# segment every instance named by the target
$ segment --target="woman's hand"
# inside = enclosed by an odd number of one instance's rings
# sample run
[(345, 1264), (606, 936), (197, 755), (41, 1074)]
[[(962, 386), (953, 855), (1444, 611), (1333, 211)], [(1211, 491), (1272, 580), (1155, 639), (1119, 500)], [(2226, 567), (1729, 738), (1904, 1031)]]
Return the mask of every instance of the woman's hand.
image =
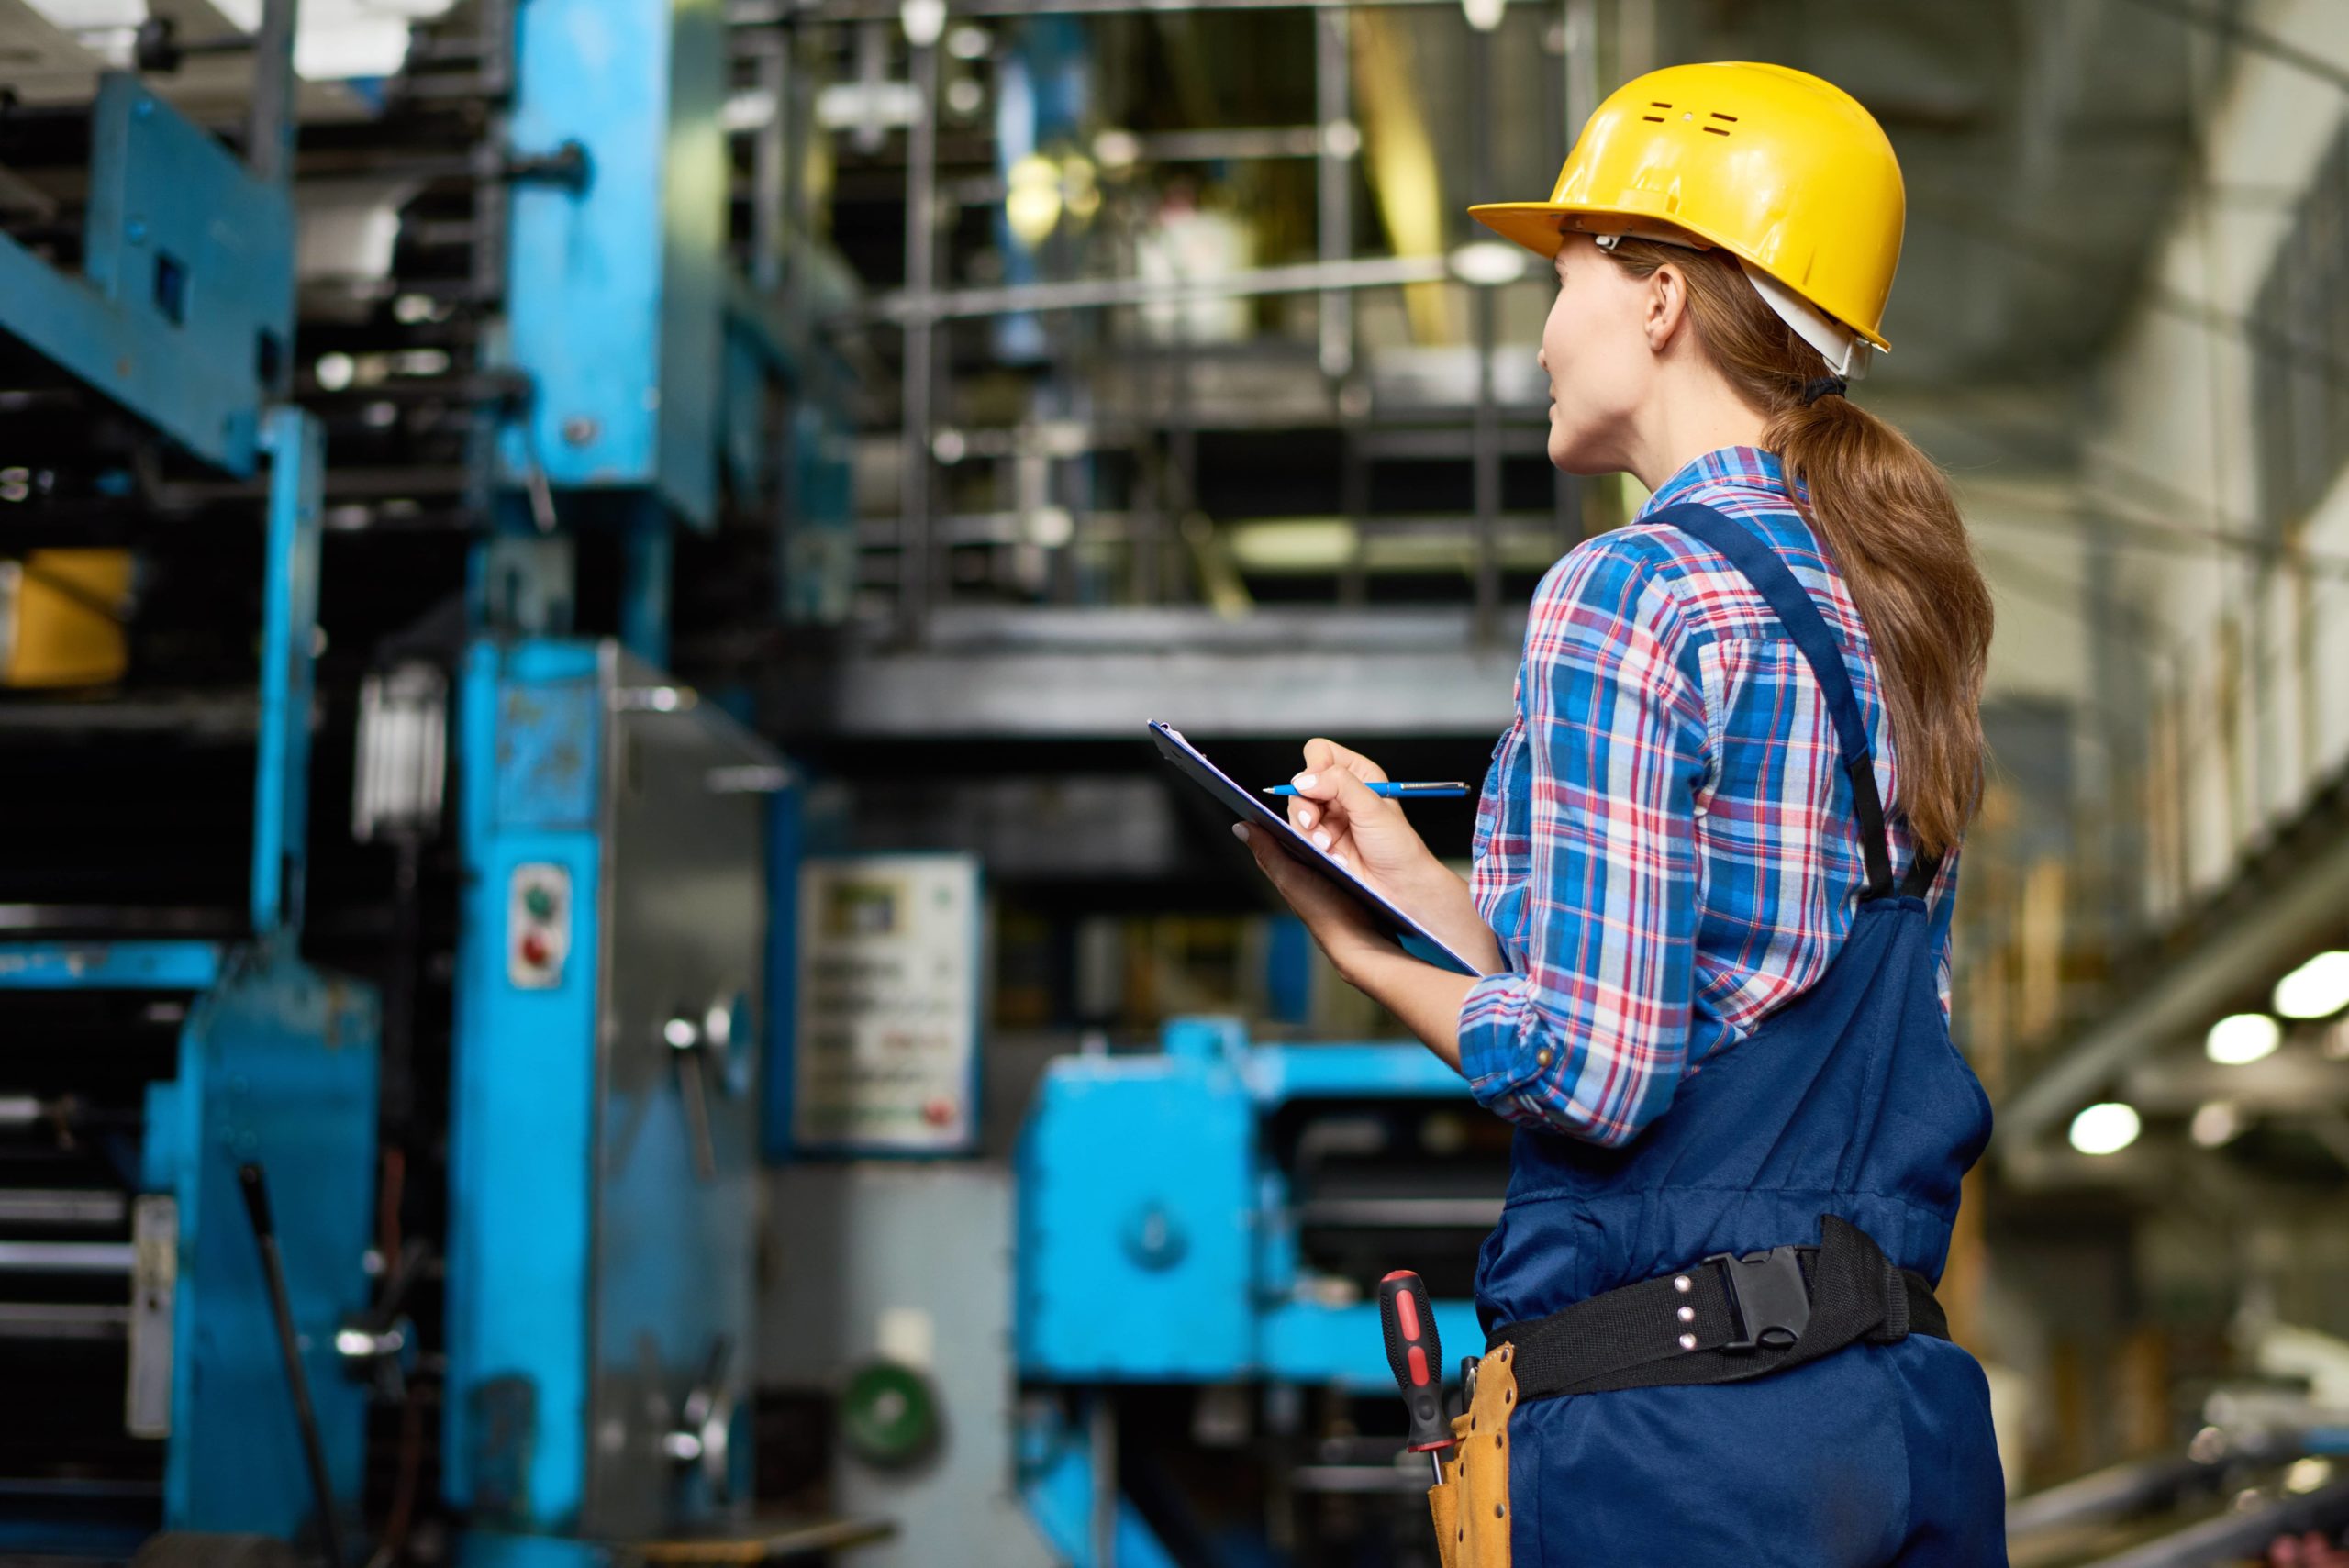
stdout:
[(1290, 824), (1460, 954), (1491, 973), (1506, 967), (1497, 938), (1476, 909), (1468, 884), (1436, 857), (1408, 821), (1400, 801), (1371, 793), (1366, 784), (1386, 780), (1386, 773), (1370, 759), (1326, 739), (1316, 738), (1305, 745), (1306, 768), (1290, 782), (1299, 793), (1287, 802)]
[(1459, 881), (1445, 870), (1410, 824), (1399, 801), (1373, 794), (1365, 784), (1387, 780), (1384, 769), (1368, 758), (1328, 740), (1316, 737), (1304, 746), (1305, 768), (1289, 782), (1299, 793), (1286, 803), (1290, 825), (1406, 909), (1414, 894), (1423, 893), (1441, 878)]

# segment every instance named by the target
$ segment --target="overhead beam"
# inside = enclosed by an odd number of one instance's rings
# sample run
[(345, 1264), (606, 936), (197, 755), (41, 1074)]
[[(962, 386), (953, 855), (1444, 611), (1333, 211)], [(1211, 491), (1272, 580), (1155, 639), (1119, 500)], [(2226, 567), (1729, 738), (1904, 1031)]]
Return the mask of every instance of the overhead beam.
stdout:
[(2335, 823), (2298, 853), (2278, 851), (2273, 874), (2258, 879), (2257, 896), (2226, 899), (2224, 910), (2208, 910), (2201, 923), (2207, 933), (2199, 941), (2165, 962), (1998, 1109), (1996, 1148), (2002, 1162), (2012, 1162), (2036, 1140), (2110, 1087), (2129, 1065), (2154, 1049), (2199, 1032), (2262, 976), (2277, 976), (2304, 958), (2310, 942), (2337, 927), (2349, 902), (2349, 824)]
[(777, 671), (776, 700), (785, 731), (815, 731), (839, 739), (907, 740), (952, 736), (1140, 740), (1146, 718), (1166, 718), (1195, 738), (1261, 736), (1494, 735), (1509, 724), (1521, 624), (1497, 628), (1491, 643), (1475, 643), (1468, 610), (1261, 611), (1230, 621), (1205, 610), (1128, 608), (991, 613), (941, 610), (920, 648), (862, 645), (812, 666)]

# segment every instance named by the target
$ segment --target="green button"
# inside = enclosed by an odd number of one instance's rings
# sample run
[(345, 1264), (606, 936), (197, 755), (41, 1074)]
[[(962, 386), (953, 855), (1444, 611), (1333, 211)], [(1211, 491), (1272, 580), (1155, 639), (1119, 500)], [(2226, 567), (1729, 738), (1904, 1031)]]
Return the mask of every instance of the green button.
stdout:
[(534, 885), (525, 893), (524, 907), (532, 917), (541, 920), (550, 919), (555, 912), (556, 901), (552, 891), (542, 885)]

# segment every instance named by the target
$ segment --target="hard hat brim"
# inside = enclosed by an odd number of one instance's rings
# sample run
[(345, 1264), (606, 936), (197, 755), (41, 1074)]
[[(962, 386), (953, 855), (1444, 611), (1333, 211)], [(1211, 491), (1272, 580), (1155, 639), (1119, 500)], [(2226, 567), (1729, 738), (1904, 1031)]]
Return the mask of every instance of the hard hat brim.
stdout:
[[(1549, 202), (1479, 204), (1467, 208), (1470, 216), (1499, 236), (1548, 260), (1554, 258), (1567, 232), (1637, 235), (1647, 232), (1698, 240), (1706, 247), (1720, 247), (1757, 266), (1761, 263), (1721, 239), (1692, 225), (1660, 224), (1652, 216), (1591, 206)], [(1877, 333), (1843, 321), (1839, 323), (1878, 350), (1889, 350), (1890, 343)]]

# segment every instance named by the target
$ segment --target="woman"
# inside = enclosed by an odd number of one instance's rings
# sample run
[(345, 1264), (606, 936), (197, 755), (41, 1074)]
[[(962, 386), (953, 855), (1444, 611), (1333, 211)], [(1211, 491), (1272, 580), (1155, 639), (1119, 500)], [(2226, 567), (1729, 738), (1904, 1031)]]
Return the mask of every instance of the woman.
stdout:
[(1463, 1072), (1479, 1101), (1520, 1124), (1508, 1203), (1481, 1257), (1477, 1304), (1490, 1340), (1434, 1510), (1446, 1564), (2003, 1564), (2003, 1497), (1984, 1380), (1933, 1303), (1963, 1177), (1988, 1137), (1988, 1102), (1948, 1040), (1944, 980), (1957, 844), (1976, 805), (1983, 755), (1978, 708), (1992, 611), (1943, 476), (1906, 439), (1845, 398), (1845, 380), (1877, 336), (1904, 220), (1899, 171), (1884, 135), (1856, 101), (1822, 81), (1770, 66), (1674, 67), (1631, 83), (1593, 116), (1549, 202), (1473, 209), (1491, 228), (1553, 258), (1560, 286), (1541, 348), (1553, 392), (1549, 456), (1570, 473), (1630, 472), (1653, 491), (1639, 519), (1575, 549), (1544, 578), (1531, 607), (1512, 725), (1493, 753), (1466, 884), (1438, 863), (1393, 804), (1363, 787), (1380, 769), (1326, 740), (1310, 742), (1291, 817), (1487, 972), (1475, 980), (1412, 961), (1266, 841), (1251, 847), (1339, 970)]

